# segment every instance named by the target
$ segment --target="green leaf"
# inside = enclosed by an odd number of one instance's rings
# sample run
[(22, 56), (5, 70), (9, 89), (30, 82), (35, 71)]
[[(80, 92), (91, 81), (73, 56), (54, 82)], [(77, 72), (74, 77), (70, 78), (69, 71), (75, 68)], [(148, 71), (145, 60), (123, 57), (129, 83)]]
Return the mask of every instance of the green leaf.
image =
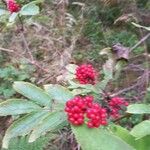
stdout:
[[(71, 89), (75, 89), (87, 92), (89, 91), (90, 92), (98, 93), (100, 92), (96, 90), (98, 89), (94, 88), (96, 87), (90, 84), (83, 85), (83, 84), (76, 83), (72, 81), (69, 81), (70, 86), (67, 88)], [(82, 92), (81, 91), (81, 93), (82, 93)]]
[(18, 13), (12, 13), (9, 18), (9, 22), (11, 23), (15, 22), (16, 19), (18, 15)]
[(147, 121), (144, 121), (135, 126), (134, 127), (131, 131), (131, 133), (130, 131), (131, 135), (134, 135), (132, 136), (136, 137), (136, 139), (139, 139), (147, 135), (150, 135), (150, 121), (149, 120), (145, 120)]
[(33, 142), (42, 135), (45, 134), (46, 134), (47, 131), (51, 131), (55, 129), (61, 124), (65, 122), (66, 118), (65, 114), (62, 112), (54, 112), (50, 114), (41, 122), (42, 123), (38, 125), (37, 128), (34, 129), (31, 134), (29, 138), (29, 142)]
[(10, 99), (1, 103), (0, 104), (0, 116), (15, 115), (29, 113), (35, 111), (37, 111), (41, 109), (41, 107), (40, 107), (34, 103), (26, 100), (20, 99)]
[(20, 13), (22, 15), (30, 15), (28, 16), (32, 15), (30, 16), (35, 15), (39, 14), (39, 5), (38, 7), (35, 3), (34, 5), (31, 1), (31, 3), (29, 3), (25, 5), (21, 8)]
[(66, 88), (60, 85), (54, 84), (56, 85), (50, 84), (49, 85), (45, 85), (44, 87), (47, 92), (51, 95), (53, 96), (51, 97), (55, 100), (62, 101), (60, 102), (65, 102), (72, 98), (73, 98), (73, 94)]
[(38, 104), (42, 106), (45, 106), (50, 107), (51, 105), (52, 100), (51, 96), (46, 93), (45, 91), (38, 87), (32, 84), (27, 82), (17, 81), (18, 82), (14, 82), (13, 86), (16, 91), (26, 97)]
[(127, 143), (135, 148), (136, 146), (136, 142), (134, 138), (129, 132), (128, 130), (118, 125), (112, 125), (111, 124), (110, 129), (116, 136), (118, 136)]
[(107, 78), (97, 83), (95, 86), (97, 90), (98, 91), (100, 92), (98, 93), (104, 92), (101, 90), (105, 90), (106, 87), (110, 79)]
[(8, 148), (8, 145), (11, 138), (16, 138), (14, 137), (26, 135), (42, 121), (40, 120), (42, 120), (49, 114), (45, 111), (40, 111), (42, 112), (37, 112), (30, 114), (26, 115), (23, 117), (14, 122), (7, 130), (3, 139), (2, 147), (4, 148)]
[(138, 140), (136, 140), (136, 150), (149, 150), (150, 148), (150, 136), (146, 136)]
[(93, 128), (95, 129), (90, 129), (88, 128), (84, 125), (83, 125), (79, 127), (72, 126), (72, 130), (75, 135), (76, 138), (78, 142), (83, 150), (135, 150), (135, 149), (123, 141), (123, 140), (116, 136), (103, 129)]
[(137, 150), (149, 150), (150, 146), (150, 141), (149, 143), (150, 136), (146, 136), (138, 140), (135, 140), (135, 137), (130, 134), (129, 131), (122, 127), (121, 126), (113, 125), (112, 127), (111, 125), (111, 130), (116, 136), (120, 136), (119, 137), (130, 145), (132, 146)]
[(127, 112), (133, 114), (144, 114), (148, 113), (149, 115), (150, 111), (150, 105), (144, 104), (131, 104), (133, 105), (129, 105), (127, 108)]
[(74, 64), (70, 64), (66, 66), (66, 68), (70, 73), (75, 74), (76, 70), (76, 69), (78, 66)]
[[(58, 137), (54, 134), (52, 135), (44, 136), (40, 138), (34, 142), (32, 143), (28, 143), (28, 136), (22, 137), (13, 138), (10, 142), (8, 149), (9, 150), (42, 150), (48, 145), (50, 140), (57, 138)], [(5, 149), (0, 149), (3, 150), (7, 150)]]
[(79, 95), (88, 95), (86, 94), (91, 93), (91, 90), (87, 89), (76, 89), (72, 90), (72, 92), (74, 96)]

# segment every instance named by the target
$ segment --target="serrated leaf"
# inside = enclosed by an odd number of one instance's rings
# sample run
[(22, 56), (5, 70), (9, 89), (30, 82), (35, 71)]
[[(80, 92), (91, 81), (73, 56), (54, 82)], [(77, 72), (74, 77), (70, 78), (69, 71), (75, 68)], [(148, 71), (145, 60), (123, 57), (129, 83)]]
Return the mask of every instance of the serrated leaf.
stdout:
[(0, 116), (15, 115), (29, 113), (35, 111), (37, 111), (43, 109), (34, 103), (26, 100), (20, 99), (10, 99), (5, 101), (1, 103), (0, 104)]
[(45, 85), (44, 87), (47, 92), (51, 95), (52, 95), (52, 97), (53, 99), (58, 101), (65, 102), (70, 99), (73, 98), (73, 94), (66, 88), (62, 86), (57, 84), (53, 85), (54, 84), (48, 84), (50, 85)]
[[(38, 139), (34, 142), (32, 143), (28, 143), (28, 136), (22, 137), (13, 138), (10, 142), (8, 149), (9, 150), (42, 150), (48, 145), (49, 141), (56, 138), (57, 136), (55, 134), (51, 134), (53, 135), (44, 136)], [(5, 149), (0, 149), (3, 150), (7, 150)]]
[(35, 15), (39, 14), (39, 6), (38, 6), (35, 4), (31, 2), (32, 3), (29, 3), (25, 5), (21, 8), (20, 13), (22, 15), (30, 15), (28, 16), (32, 15), (30, 16)]
[(40, 112), (35, 112), (31, 114), (26, 115), (23, 117), (15, 121), (7, 130), (3, 139), (2, 147), (4, 148), (8, 148), (9, 141), (13, 138), (18, 137), (16, 136), (21, 136), (26, 135), (34, 128), (38, 125), (38, 123), (46, 117), (48, 113), (46, 111), (42, 111)]
[(29, 142), (33, 142), (42, 135), (45, 134), (46, 134), (47, 131), (51, 131), (55, 129), (66, 120), (66, 117), (64, 113), (62, 112), (54, 112), (50, 114), (41, 122), (42, 123), (38, 125), (38, 127), (33, 130), (29, 138)]
[(32, 84), (27, 82), (17, 81), (18, 82), (14, 82), (13, 86), (16, 91), (26, 97), (38, 104), (42, 106), (45, 106), (50, 107), (51, 105), (52, 99), (50, 95), (45, 92), (45, 91), (38, 87)]
[(66, 66), (66, 68), (70, 73), (75, 74), (76, 70), (76, 69), (78, 66), (74, 64), (70, 64)]
[(83, 150), (135, 150), (135, 149), (123, 141), (123, 140), (116, 136), (103, 129), (93, 128), (95, 129), (90, 129), (88, 128), (84, 125), (83, 125), (79, 127), (72, 126), (72, 130), (75, 135), (76, 138), (78, 142)]
[(132, 132), (130, 132), (132, 136), (133, 134), (133, 136), (137, 138), (135, 139), (139, 139), (145, 136), (150, 135), (150, 121), (148, 120), (146, 120), (140, 123), (135, 126), (134, 127), (131, 131)]
[(146, 104), (131, 104), (133, 105), (129, 105), (127, 108), (127, 112), (133, 114), (147, 114), (148, 113), (149, 115), (150, 111), (150, 105)]

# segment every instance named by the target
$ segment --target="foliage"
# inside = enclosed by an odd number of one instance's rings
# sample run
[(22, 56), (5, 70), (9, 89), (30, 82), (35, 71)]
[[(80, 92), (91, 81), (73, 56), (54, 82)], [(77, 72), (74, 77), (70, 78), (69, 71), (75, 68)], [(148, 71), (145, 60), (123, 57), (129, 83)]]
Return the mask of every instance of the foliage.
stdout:
[[(28, 142), (33, 142), (37, 140), (41, 135), (45, 134), (49, 131), (54, 131), (59, 129), (66, 125), (67, 125), (66, 119), (66, 115), (64, 112), (64, 106), (65, 102), (71, 98), (76, 95), (73, 90), (69, 90), (62, 86), (58, 85), (45, 85), (45, 90), (42, 89), (30, 83), (20, 81), (16, 81), (13, 86), (16, 91), (28, 99), (27, 100), (23, 99), (13, 99), (0, 103), (0, 116), (10, 115), (14, 116), (15, 114), (19, 116), (11, 125), (7, 130), (3, 139), (3, 148), (8, 148), (10, 140), (16, 137), (21, 136), (29, 135)], [(125, 129), (119, 128), (119, 133), (114, 130), (114, 135), (110, 130), (114, 127), (111, 125), (107, 127), (102, 127), (95, 129), (89, 129), (83, 125), (79, 127), (71, 126), (72, 130), (78, 142), (84, 150), (95, 149), (100, 148), (104, 150), (107, 150), (111, 148), (115, 150), (122, 148), (126, 150), (141, 150), (135, 146), (135, 140), (133, 137), (133, 143), (127, 139), (124, 140), (123, 133)], [(128, 133), (129, 139), (132, 135), (139, 139), (143, 139), (150, 134), (146, 131), (149, 127), (149, 121), (145, 121), (137, 125), (133, 128), (130, 133)], [(141, 114), (149, 112), (149, 106), (142, 104), (133, 104), (128, 106), (127, 113), (139, 113)], [(82, 90), (85, 92), (93, 92), (98, 95), (100, 89), (96, 89), (93, 85), (85, 85), (74, 83), (74, 81), (70, 79), (70, 88), (73, 89), (83, 88)], [(72, 65), (65, 67), (69, 70), (70, 74), (74, 73), (74, 69), (71, 66), (75, 68), (75, 66)], [(147, 146), (145, 139), (141, 144), (140, 147)], [(88, 86), (89, 91), (85, 91)], [(104, 141), (108, 141), (105, 144)]]
[[(16, 99), (8, 100), (2, 103), (1, 104), (0, 108), (1, 114), (0, 113), (1, 116), (8, 115), (19, 115), (28, 113), (27, 115), (21, 116), (9, 127), (5, 134), (3, 141), (3, 146), (4, 148), (8, 148), (8, 144), (10, 140), (11, 139), (18, 136), (22, 135), (26, 135), (32, 131), (31, 135), (28, 139), (33, 142), (34, 141), (46, 131), (54, 130), (54, 129), (65, 121), (65, 115), (62, 111), (61, 106), (59, 109), (53, 110), (52, 105), (51, 103), (53, 98), (55, 99), (55, 95), (54, 97), (52, 97), (41, 89), (31, 84), (24, 82), (15, 82), (14, 85), (15, 90), (22, 94), (30, 100), (36, 103), (38, 104), (36, 104), (35, 104), (29, 101), (22, 100)], [(59, 106), (57, 103), (55, 106), (57, 109), (57, 105)], [(35, 93), (35, 95), (32, 94)], [(45, 107), (40, 107), (43, 106)]]
[[(21, 7), (19, 11), (11, 14), (6, 8), (5, 4), (0, 2), (0, 22), (3, 33), (9, 31), (12, 39), (20, 43), (22, 51), (16, 51), (15, 45), (10, 40), (10, 36), (7, 40), (6, 44), (1, 44), (11, 49), (7, 49), (2, 48), (3, 51), (9, 52), (20, 58), (21, 57), (25, 58), (29, 63), (37, 67), (36, 78), (40, 78), (37, 80), (44, 85), (43, 88), (38, 87), (32, 83), (36, 80), (30, 75), (35, 71), (30, 65), (22, 68), (20, 63), (12, 65), (4, 65), (0, 70), (0, 93), (3, 98), (8, 100), (0, 102), (0, 116), (12, 116), (13, 122), (6, 131), (3, 140), (3, 148), (16, 149), (43, 149), (44, 146), (51, 137), (53, 131), (57, 131), (66, 126), (70, 128), (68, 125), (66, 113), (64, 111), (65, 103), (77, 95), (83, 96), (90, 94), (94, 96), (96, 102), (106, 107), (111, 97), (113, 97), (112, 91), (118, 90), (118, 87), (112, 84), (115, 82), (122, 84), (122, 69), (126, 70), (125, 66), (132, 61), (126, 53), (122, 49), (129, 51), (138, 41), (138, 33), (132, 30), (134, 26), (140, 28), (140, 35), (142, 29), (150, 31), (148, 26), (136, 24), (140, 22), (135, 9), (135, 14), (126, 15), (122, 17), (122, 12), (127, 13), (124, 7), (125, 1), (105, 0), (100, 1), (96, 0), (89, 1), (89, 0), (78, 2), (57, 1), (31, 0), (17, 0)], [(149, 100), (149, 87), (144, 103), (138, 103), (129, 105), (125, 115), (115, 120), (110, 117), (108, 121), (109, 126), (90, 129), (83, 125), (78, 127), (71, 125), (71, 130), (74, 134), (77, 141), (83, 150), (118, 150), (122, 149), (127, 150), (149, 150), (149, 138), (150, 134), (148, 131), (150, 124), (148, 114), (150, 113)], [(102, 79), (94, 85), (87, 84), (83, 85), (76, 81), (75, 71), (78, 66), (71, 64), (66, 66), (71, 60), (71, 54), (79, 63), (85, 59), (90, 62), (94, 63), (97, 68), (102, 68), (100, 74), (102, 75), (97, 80)], [(60, 82), (53, 84), (50, 74), (53, 70), (47, 64), (54, 66), (54, 70), (62, 74), (56, 80)], [(120, 126), (114, 125), (115, 121), (120, 123), (123, 118), (125, 122), (129, 119), (131, 124), (127, 125), (130, 131)], [(141, 46), (133, 50), (133, 56), (144, 53), (144, 47)], [(137, 4), (137, 8), (148, 7), (148, 1), (141, 2), (138, 0)], [(121, 17), (126, 25), (114, 24)], [(51, 61), (57, 53), (61, 57), (53, 63)], [(120, 49), (114, 50), (113, 46), (118, 43), (121, 43)], [(139, 74), (147, 72), (139, 65)], [(0, 62), (4, 62), (10, 64), (7, 60), (3, 59), (0, 54)], [(50, 131), (50, 137), (41, 138)], [(14, 37), (17, 35), (21, 35), (17, 41)], [(139, 118), (138, 121), (132, 120), (132, 117)], [(130, 1), (129, 5), (137, 2)], [(131, 24), (132, 18), (136, 23)], [(18, 98), (9, 98), (14, 95)], [(56, 67), (58, 63), (62, 67)], [(42, 80), (40, 75), (44, 73)], [(49, 78), (52, 82), (49, 85)], [(131, 95), (133, 97), (132, 93), (126, 93)], [(125, 83), (129, 79), (125, 79)], [(11, 84), (14, 83), (12, 89)], [(120, 57), (120, 52), (123, 52)], [(142, 67), (145, 64), (141, 63)], [(50, 69), (45, 69), (45, 67)], [(129, 76), (127, 71), (127, 76)], [(57, 83), (62, 82), (62, 84)]]
[[(32, 143), (28, 143), (28, 137), (22, 137), (16, 138), (11, 140), (8, 150), (43, 150), (50, 140), (50, 139), (56, 137), (51, 135), (51, 137), (48, 136), (39, 138), (39, 139)], [(3, 148), (2, 150), (4, 150)]]
[[(33, 67), (26, 64), (20, 64), (19, 68), (15, 67), (11, 65), (4, 65), (4, 67), (0, 68), (0, 93), (4, 98), (8, 98), (12, 96), (16, 93), (14, 89), (12, 87), (12, 83), (17, 80), (17, 81), (30, 80), (31, 78), (31, 73), (33, 73), (34, 69)], [(30, 70), (29, 68), (30, 66)]]

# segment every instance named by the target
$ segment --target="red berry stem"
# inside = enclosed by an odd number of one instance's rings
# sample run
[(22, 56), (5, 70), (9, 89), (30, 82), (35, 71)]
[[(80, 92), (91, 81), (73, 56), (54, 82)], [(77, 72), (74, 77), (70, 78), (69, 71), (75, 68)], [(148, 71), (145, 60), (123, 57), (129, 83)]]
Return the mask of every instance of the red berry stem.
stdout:
[(133, 115), (129, 113), (126, 113), (126, 114), (114, 120), (113, 122), (116, 123), (120, 121), (125, 118), (129, 118)]

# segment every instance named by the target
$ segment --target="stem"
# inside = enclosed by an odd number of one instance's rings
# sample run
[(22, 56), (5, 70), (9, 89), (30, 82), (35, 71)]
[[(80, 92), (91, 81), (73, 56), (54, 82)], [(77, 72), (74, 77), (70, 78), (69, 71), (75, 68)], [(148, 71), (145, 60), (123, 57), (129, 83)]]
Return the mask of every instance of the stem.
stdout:
[(24, 26), (23, 21), (20, 15), (18, 15), (19, 21), (21, 26), (21, 30), (23, 33), (24, 30)]
[(128, 118), (132, 116), (132, 114), (128, 113), (126, 113), (126, 114), (120, 117), (115, 120), (114, 119), (114, 123), (118, 122), (123, 119), (126, 118)]

